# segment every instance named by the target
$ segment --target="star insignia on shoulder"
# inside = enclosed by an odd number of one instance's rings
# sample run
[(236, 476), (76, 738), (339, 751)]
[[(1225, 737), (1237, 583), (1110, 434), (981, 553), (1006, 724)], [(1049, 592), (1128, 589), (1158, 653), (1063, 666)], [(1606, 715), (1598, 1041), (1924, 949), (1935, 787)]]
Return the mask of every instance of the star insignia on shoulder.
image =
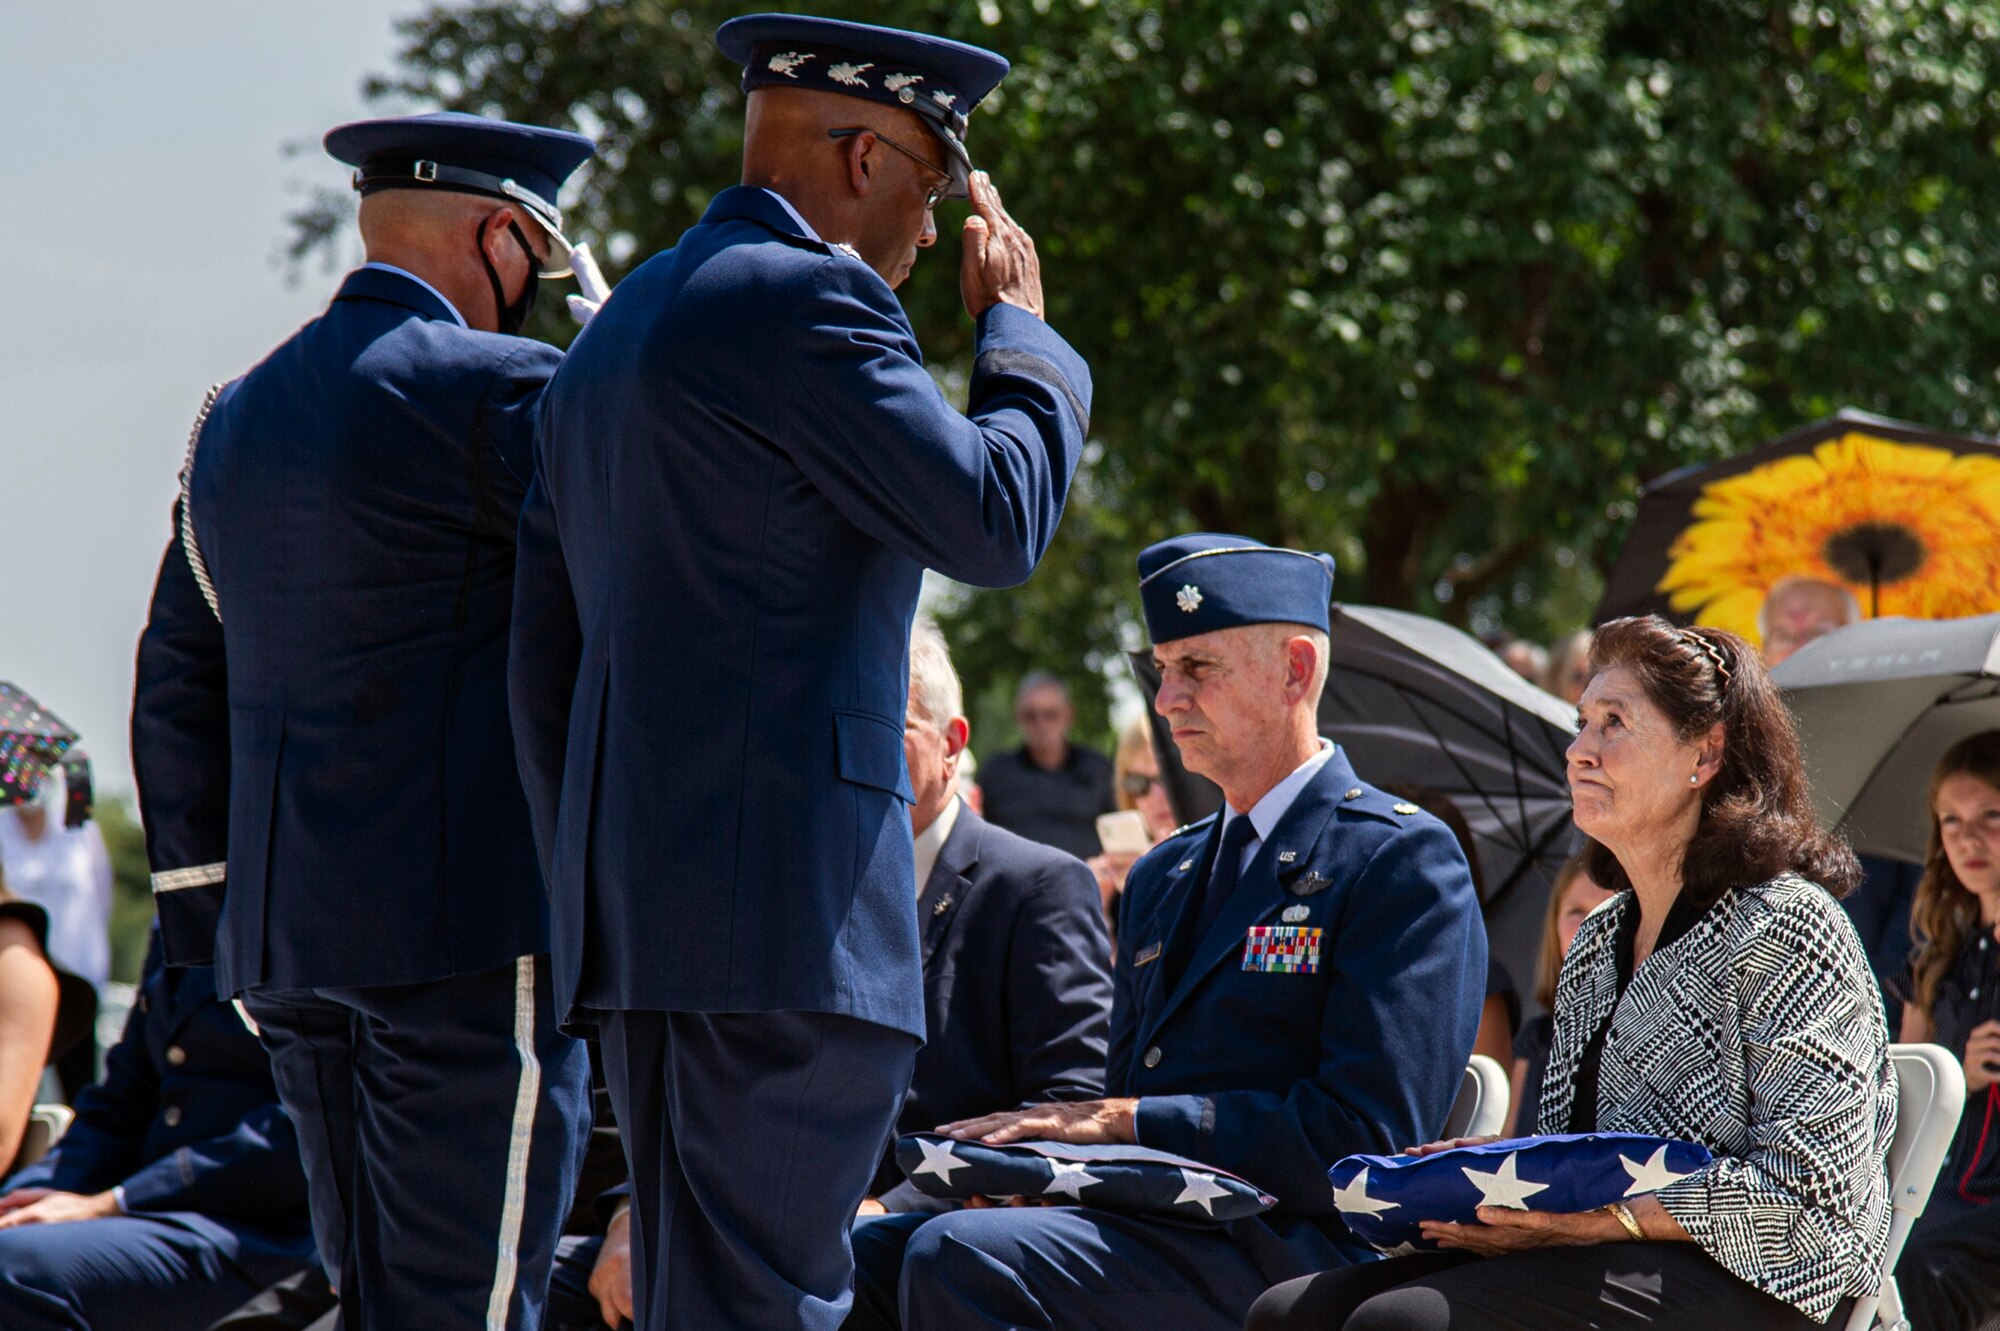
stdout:
[(1414, 815), (1420, 812), (1419, 806), (1408, 802), (1399, 802), (1392, 806), (1393, 812), (1400, 815)]
[(830, 250), (859, 261), (861, 257), (857, 249), (850, 242), (828, 242)]
[(1200, 589), (1192, 583), (1184, 586), (1176, 593), (1176, 603), (1184, 613), (1194, 613), (1202, 603), (1204, 598)]
[(873, 63), (840, 62), (828, 68), (828, 77), (835, 82), (852, 87), (866, 87), (866, 80), (860, 77), (863, 72), (874, 67)]
[(1342, 796), (1343, 800), (1350, 801), (1360, 798), (1364, 792), (1362, 788), (1357, 786), (1349, 789)]
[(797, 78), (796, 70), (815, 57), (813, 53), (786, 52), (773, 55), (767, 63), (767, 70), (795, 79)]

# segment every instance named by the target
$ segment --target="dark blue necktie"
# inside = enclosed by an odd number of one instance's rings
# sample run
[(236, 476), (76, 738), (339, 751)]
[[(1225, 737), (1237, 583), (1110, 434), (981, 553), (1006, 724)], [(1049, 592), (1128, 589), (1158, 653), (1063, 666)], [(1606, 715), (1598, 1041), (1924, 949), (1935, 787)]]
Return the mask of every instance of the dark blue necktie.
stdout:
[(1224, 829), (1218, 854), (1210, 867), (1175, 969), (1175, 980), (1184, 971), (1235, 890), (1240, 876), (1243, 849), (1258, 836), (1254, 825), (1247, 815), (1231, 817)]

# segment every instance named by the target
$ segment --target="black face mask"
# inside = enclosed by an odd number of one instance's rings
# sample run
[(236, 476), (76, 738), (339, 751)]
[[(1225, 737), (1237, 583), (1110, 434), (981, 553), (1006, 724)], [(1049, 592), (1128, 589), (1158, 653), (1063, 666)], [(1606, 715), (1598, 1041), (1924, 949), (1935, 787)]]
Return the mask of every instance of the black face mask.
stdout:
[(499, 332), (506, 335), (519, 335), (533, 310), (538, 292), (540, 264), (517, 222), (509, 221), (508, 228), (520, 246), (529, 264), (529, 274), (520, 297), (511, 304), (506, 301), (500, 278), (485, 250), (482, 237), (481, 256), (492, 290)]

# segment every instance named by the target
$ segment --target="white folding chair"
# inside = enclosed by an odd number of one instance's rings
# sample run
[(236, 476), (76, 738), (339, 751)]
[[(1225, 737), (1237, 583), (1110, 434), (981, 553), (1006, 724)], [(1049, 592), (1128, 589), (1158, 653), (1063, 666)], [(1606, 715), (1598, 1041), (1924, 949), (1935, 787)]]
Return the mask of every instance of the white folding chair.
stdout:
[(24, 1135), (22, 1144), (13, 1164), (13, 1169), (23, 1168), (40, 1160), (58, 1143), (75, 1117), (74, 1110), (66, 1105), (55, 1103), (34, 1105)]
[(1511, 1104), (1511, 1091), (1507, 1073), (1499, 1063), (1487, 1056), (1474, 1054), (1470, 1059), (1443, 1133), (1443, 1139), (1497, 1134), (1503, 1129)]
[(1858, 1301), (1845, 1331), (1866, 1331), (1878, 1325), (1886, 1331), (1911, 1331), (1893, 1273), (1914, 1223), (1923, 1213), (1965, 1106), (1965, 1086), (1961, 1062), (1943, 1047), (1933, 1044), (1894, 1044), (1888, 1049), (1898, 1080), (1898, 1121), (1888, 1155), (1889, 1194), (1892, 1206), (1891, 1225), (1878, 1297)]

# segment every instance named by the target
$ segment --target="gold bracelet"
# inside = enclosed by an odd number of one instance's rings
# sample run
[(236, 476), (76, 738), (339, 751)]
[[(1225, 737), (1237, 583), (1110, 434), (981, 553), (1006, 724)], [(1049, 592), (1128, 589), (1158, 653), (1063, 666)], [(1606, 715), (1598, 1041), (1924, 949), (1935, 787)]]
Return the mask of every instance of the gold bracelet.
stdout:
[(1621, 1202), (1614, 1202), (1607, 1205), (1604, 1209), (1610, 1213), (1626, 1231), (1633, 1241), (1645, 1242), (1644, 1232), (1629, 1208)]

